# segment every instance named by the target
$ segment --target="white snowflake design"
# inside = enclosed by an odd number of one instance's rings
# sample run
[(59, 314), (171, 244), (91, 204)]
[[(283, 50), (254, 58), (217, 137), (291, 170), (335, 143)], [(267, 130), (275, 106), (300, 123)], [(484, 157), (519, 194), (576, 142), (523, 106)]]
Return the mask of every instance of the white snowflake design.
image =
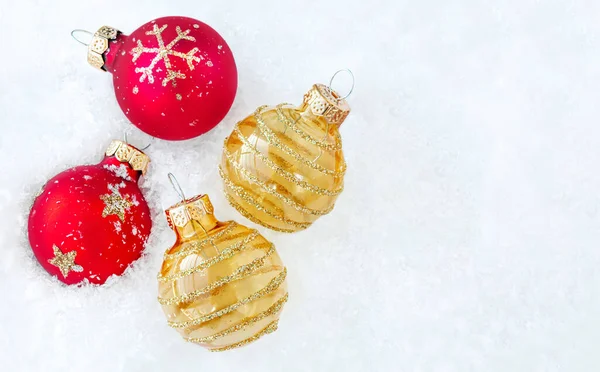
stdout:
[[(159, 61), (163, 59), (166, 70), (166, 76), (162, 81), (162, 86), (166, 86), (170, 82), (176, 87), (176, 79), (185, 79), (186, 75), (178, 71), (171, 70), (171, 64), (169, 56), (176, 56), (186, 61), (190, 70), (194, 69), (194, 62), (199, 62), (204, 58), (194, 55), (200, 50), (196, 47), (186, 53), (171, 50), (180, 40), (196, 41), (194, 37), (187, 35), (191, 32), (189, 29), (182, 32), (180, 27), (176, 26), (177, 37), (165, 46), (162, 36), (162, 32), (169, 26), (166, 24), (159, 28), (155, 23), (152, 31), (147, 31), (145, 35), (155, 35), (159, 47), (151, 48), (145, 47), (140, 40), (137, 40), (137, 46), (130, 51), (133, 56), (132, 61), (135, 63), (138, 58), (144, 53), (157, 53), (148, 67), (135, 67), (135, 73), (141, 73), (139, 81), (143, 82), (147, 79), (150, 84), (154, 83), (154, 68)], [(159, 68), (157, 71), (161, 71)]]

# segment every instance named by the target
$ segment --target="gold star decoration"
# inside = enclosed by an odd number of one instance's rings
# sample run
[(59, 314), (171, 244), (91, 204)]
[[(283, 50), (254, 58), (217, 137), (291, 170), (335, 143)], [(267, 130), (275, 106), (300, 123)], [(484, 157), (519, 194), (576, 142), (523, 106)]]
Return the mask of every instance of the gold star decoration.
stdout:
[(101, 195), (100, 198), (104, 201), (105, 207), (102, 213), (102, 217), (105, 217), (109, 215), (117, 215), (121, 221), (124, 221), (124, 217), (125, 213), (133, 204), (131, 201), (123, 197), (116, 188), (112, 188), (112, 194)]
[(62, 275), (66, 278), (70, 271), (79, 272), (83, 271), (83, 267), (74, 263), (77, 253), (76, 251), (71, 251), (65, 254), (63, 254), (59, 248), (53, 244), (54, 258), (48, 260), (49, 263), (59, 268)]

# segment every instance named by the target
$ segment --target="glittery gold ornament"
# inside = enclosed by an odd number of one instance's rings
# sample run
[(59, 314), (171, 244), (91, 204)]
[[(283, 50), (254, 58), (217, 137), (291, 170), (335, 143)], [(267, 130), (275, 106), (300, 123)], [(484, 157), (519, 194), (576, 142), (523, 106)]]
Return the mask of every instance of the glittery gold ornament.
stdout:
[(226, 198), (242, 215), (254, 222), (271, 229), (284, 232), (293, 232), (305, 229), (321, 216), (331, 211), (338, 196), (343, 191), (343, 179), (346, 167), (342, 151), (342, 143), (338, 129), (349, 113), (350, 109), (345, 99), (329, 87), (322, 84), (315, 84), (305, 95), (302, 103), (298, 108), (286, 103), (273, 107), (261, 106), (252, 114), (238, 123), (224, 144), (222, 161), (219, 171), (224, 181)]
[(162, 268), (158, 276), (159, 288), (159, 300), (170, 326), (174, 328), (188, 341), (200, 344), (212, 351), (222, 351), (242, 346), (276, 330), (280, 313), (288, 297), (286, 286), (286, 271), (274, 246), (256, 231), (231, 221), (221, 222), (213, 216), (213, 208), (206, 194), (184, 200), (166, 210), (167, 220), (177, 237), (174, 246), (165, 252)]

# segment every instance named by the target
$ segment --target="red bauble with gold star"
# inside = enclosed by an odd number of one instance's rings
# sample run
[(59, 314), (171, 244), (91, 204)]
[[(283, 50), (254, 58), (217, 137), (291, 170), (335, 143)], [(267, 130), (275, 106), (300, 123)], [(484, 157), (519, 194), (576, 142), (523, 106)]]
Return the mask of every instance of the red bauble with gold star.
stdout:
[(74, 167), (55, 176), (46, 183), (33, 203), (29, 216), (28, 227), (28, 236), (33, 253), (43, 268), (50, 274), (67, 284), (79, 284), (87, 281), (94, 284), (102, 284), (113, 275), (120, 275), (136, 260), (141, 256), (152, 225), (150, 211), (138, 185), (139, 178), (145, 171), (150, 159), (142, 152), (129, 144), (119, 141), (113, 141), (108, 148), (103, 159), (99, 164)]
[(235, 98), (237, 87), (237, 68), (230, 48), (221, 35), (209, 26), (195, 19), (183, 17), (163, 17), (144, 24), (130, 35), (126, 35), (111, 27), (103, 26), (94, 35), (88, 49), (88, 61), (94, 66), (112, 73), (116, 98), (125, 115), (137, 127), (150, 135), (167, 140), (185, 140), (201, 135), (216, 126), (228, 112)]

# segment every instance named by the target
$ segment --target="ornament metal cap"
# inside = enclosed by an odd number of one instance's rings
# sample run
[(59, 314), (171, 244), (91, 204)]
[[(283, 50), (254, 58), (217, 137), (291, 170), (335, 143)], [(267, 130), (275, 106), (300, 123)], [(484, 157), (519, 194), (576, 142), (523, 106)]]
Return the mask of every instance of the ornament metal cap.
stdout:
[(214, 209), (207, 194), (202, 195), (198, 195), (188, 199), (183, 200), (165, 210), (166, 217), (170, 228), (179, 227), (183, 227), (191, 221), (194, 220), (202, 223), (203, 218), (206, 216), (212, 216), (214, 213)]
[(87, 59), (89, 64), (103, 71), (107, 71), (104, 67), (105, 61), (104, 54), (109, 48), (109, 41), (116, 39), (120, 31), (112, 27), (108, 26), (103, 26), (93, 35), (88, 47), (88, 54)]
[(323, 117), (330, 124), (340, 125), (346, 118), (350, 111), (350, 107), (345, 99), (339, 94), (328, 86), (321, 84), (314, 84), (312, 88), (304, 95), (303, 104), (307, 106), (314, 115)]
[(108, 156), (115, 156), (119, 161), (128, 163), (134, 171), (139, 171), (145, 175), (150, 159), (148, 156), (140, 150), (125, 142), (118, 140), (113, 140), (106, 150), (105, 155)]

